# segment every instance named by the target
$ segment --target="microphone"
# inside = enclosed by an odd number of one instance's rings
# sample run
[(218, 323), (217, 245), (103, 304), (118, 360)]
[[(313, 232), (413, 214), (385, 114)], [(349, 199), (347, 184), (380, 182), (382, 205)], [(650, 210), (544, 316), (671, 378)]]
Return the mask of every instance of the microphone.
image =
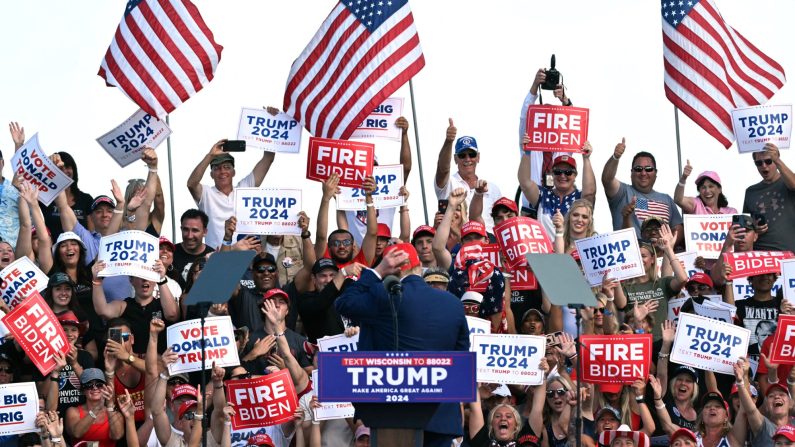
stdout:
[[(394, 330), (394, 350), (399, 352), (399, 339), (398, 316), (399, 309), (402, 298), (403, 286), (398, 277), (394, 275), (389, 275), (384, 278), (383, 283), (386, 290), (390, 296), (389, 302), (393, 320)], [(396, 298), (398, 302), (396, 306)]]
[(390, 295), (401, 295), (403, 290), (402, 284), (397, 276), (389, 275), (383, 281), (384, 286), (387, 291)]

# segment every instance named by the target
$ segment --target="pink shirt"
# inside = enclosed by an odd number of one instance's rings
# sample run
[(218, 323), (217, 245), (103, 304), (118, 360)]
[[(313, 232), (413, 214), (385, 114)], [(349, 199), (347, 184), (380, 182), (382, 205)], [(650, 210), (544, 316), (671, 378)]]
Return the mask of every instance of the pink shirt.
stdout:
[[(700, 197), (694, 197), (694, 204), (695, 208), (693, 214), (705, 215), (710, 214), (714, 214), (711, 208), (706, 207)], [(719, 214), (739, 214), (735, 208), (729, 207), (723, 207), (719, 209)]]

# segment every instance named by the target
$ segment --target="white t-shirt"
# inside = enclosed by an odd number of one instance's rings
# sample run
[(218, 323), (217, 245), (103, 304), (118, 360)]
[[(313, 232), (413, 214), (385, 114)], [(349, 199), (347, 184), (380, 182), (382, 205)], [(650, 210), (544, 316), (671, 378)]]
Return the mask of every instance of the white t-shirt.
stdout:
[[(467, 205), (469, 206), (473, 197), (475, 192), (475, 188), (470, 188), (467, 182), (463, 180), (459, 173), (456, 172), (450, 176), (447, 184), (440, 188), (434, 183), (434, 187), (436, 194), (438, 200), (446, 200), (454, 189), (459, 188), (465, 188), (468, 192), (466, 200)], [(491, 214), (491, 210), (494, 203), (502, 197), (501, 192), (497, 185), (487, 180), (488, 190), (483, 197), (483, 206), (482, 217), (486, 227), (487, 231), (492, 232), (494, 224)], [(468, 221), (468, 216), (463, 216), (464, 221)]]
[[(220, 191), (213, 185), (206, 185), (202, 184), (202, 195), (197, 204), (198, 208), (207, 214), (209, 218), (208, 230), (205, 240), (205, 244), (210, 247), (216, 249), (222, 244), (224, 233), (225, 220), (234, 215), (234, 191), (227, 195)], [(253, 172), (250, 173), (237, 184), (236, 187), (256, 187)]]

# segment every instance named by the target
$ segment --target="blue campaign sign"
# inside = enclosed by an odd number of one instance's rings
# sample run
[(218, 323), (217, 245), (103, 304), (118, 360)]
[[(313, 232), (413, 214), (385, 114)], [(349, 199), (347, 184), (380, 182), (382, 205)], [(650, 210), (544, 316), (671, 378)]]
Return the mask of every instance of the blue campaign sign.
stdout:
[(429, 352), (350, 352), (340, 353), (322, 352), (318, 354), (318, 372), (320, 376), (318, 392), (319, 401), (355, 402), (412, 403), (474, 402), (476, 390), (475, 353), (469, 352)]

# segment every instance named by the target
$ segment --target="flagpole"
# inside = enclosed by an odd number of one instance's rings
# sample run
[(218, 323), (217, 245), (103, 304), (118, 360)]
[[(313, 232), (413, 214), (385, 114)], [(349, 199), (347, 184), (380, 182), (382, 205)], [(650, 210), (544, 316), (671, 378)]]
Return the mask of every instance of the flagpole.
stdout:
[[(172, 168), (172, 154), (170, 136), (167, 139), (168, 172), (169, 174), (169, 181), (170, 201), (171, 217), (172, 236), (171, 240), (176, 244), (176, 220), (174, 198), (173, 173)], [(166, 115), (166, 124), (169, 125), (169, 115)]]
[(681, 177), (682, 171), (682, 162), (681, 151), (680, 134), (679, 127), (678, 108), (674, 105), (675, 117), (676, 139), (677, 150), (678, 166), (678, 172)]
[(414, 94), (413, 83), (411, 79), (409, 79), (410, 96), (412, 109), (412, 113), (414, 124), (415, 139), (420, 180), (421, 191), (424, 211), (425, 225), (429, 225), (429, 219), (426, 196), (423, 170), (419, 138), (418, 133), (418, 123), (416, 111)]

